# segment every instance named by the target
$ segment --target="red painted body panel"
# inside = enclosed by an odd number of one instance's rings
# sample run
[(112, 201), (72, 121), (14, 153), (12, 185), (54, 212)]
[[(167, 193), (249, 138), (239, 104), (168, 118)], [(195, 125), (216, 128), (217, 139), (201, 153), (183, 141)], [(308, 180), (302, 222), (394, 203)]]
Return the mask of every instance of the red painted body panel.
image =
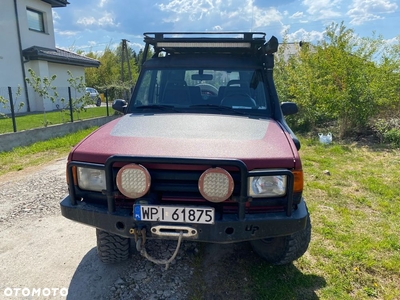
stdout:
[(113, 155), (126, 155), (152, 157), (191, 158), (201, 158), (240, 159), (246, 164), (249, 170), (268, 168), (301, 168), (299, 157), (296, 149), (289, 135), (285, 133), (276, 121), (268, 119), (253, 119), (242, 116), (220, 115), (216, 114), (212, 115), (182, 113), (180, 114), (137, 115), (128, 115), (110, 122), (102, 127), (77, 145), (70, 155), (70, 160), (94, 163), (105, 163), (106, 159)]

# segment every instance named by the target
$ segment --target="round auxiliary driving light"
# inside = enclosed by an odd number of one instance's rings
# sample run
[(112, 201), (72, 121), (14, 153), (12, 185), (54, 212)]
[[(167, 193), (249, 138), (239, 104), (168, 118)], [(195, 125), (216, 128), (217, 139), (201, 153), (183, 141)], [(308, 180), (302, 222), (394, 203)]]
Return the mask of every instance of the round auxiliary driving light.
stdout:
[(202, 196), (206, 199), (211, 202), (222, 202), (228, 199), (231, 195), (233, 191), (234, 185), (233, 179), (229, 173), (225, 170), (217, 167), (218, 168), (211, 168), (204, 171), (200, 177), (198, 184), (199, 190)]
[(150, 187), (151, 178), (149, 173), (147, 169), (141, 165), (135, 164), (128, 164), (123, 167), (118, 171), (116, 179), (117, 186), (121, 193), (126, 197), (136, 199), (141, 197), (145, 195), (148, 191)]

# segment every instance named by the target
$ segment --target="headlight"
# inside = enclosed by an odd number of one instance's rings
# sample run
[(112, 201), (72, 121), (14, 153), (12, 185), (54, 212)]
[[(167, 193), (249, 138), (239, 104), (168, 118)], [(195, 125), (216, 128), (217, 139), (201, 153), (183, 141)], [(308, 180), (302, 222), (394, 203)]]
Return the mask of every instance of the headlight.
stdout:
[(230, 174), (226, 170), (216, 167), (218, 168), (210, 168), (203, 172), (199, 179), (198, 186), (199, 190), (203, 197), (209, 201), (217, 203), (222, 202), (228, 199), (232, 194), (234, 187), (234, 182)]
[(89, 168), (78, 167), (77, 169), (77, 173), (78, 185), (81, 189), (101, 192), (102, 190), (106, 189), (106, 185), (105, 172), (106, 171), (97, 169)]
[(150, 174), (146, 168), (140, 165), (136, 164), (128, 164), (123, 167), (118, 171), (116, 181), (118, 188), (122, 194), (129, 198), (137, 199), (144, 196), (149, 190), (151, 182), (151, 178)]
[(287, 178), (286, 175), (277, 175), (273, 176), (266, 176), (248, 177), (248, 195), (254, 197), (269, 197), (284, 196), (286, 193)]

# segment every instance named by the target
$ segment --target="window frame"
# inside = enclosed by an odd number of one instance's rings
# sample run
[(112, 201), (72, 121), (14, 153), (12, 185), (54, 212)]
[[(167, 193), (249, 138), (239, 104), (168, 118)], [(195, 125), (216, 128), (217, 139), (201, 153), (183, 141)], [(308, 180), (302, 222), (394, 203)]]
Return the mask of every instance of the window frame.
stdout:
[[(136, 112), (141, 110), (143, 106), (158, 106), (163, 105), (160, 101), (166, 85), (167, 81), (175, 76), (170, 76), (172, 71), (183, 71), (185, 76), (176, 76), (186, 79), (187, 86), (197, 86), (199, 83), (190, 80), (186, 77), (194, 72), (198, 73), (200, 69), (207, 74), (217, 72), (225, 72), (236, 75), (228, 78), (224, 84), (218, 85), (218, 82), (215, 82), (219, 87), (225, 87), (230, 80), (240, 80), (242, 72), (254, 72), (262, 77), (262, 70), (258, 68), (250, 68), (246, 69), (238, 68), (211, 68), (183, 67), (179, 66), (177, 67), (161, 67), (157, 68), (153, 67), (143, 69), (137, 83), (129, 105), (128, 112)], [(266, 117), (271, 117), (272, 109), (270, 94), (267, 92), (268, 88), (265, 84), (265, 80), (260, 80), (259, 84), (254, 89), (254, 99), (257, 104), (257, 108), (232, 107), (233, 111), (242, 112), (250, 115), (254, 115)], [(210, 105), (208, 112), (206, 105), (212, 103), (221, 95), (217, 95), (216, 99), (203, 98), (205, 106), (204, 108), (197, 108), (196, 105), (180, 106), (169, 105), (176, 111), (179, 110), (189, 112), (201, 111), (206, 113), (212, 112), (215, 107)], [(222, 110), (216, 110), (219, 114)], [(160, 111), (161, 114), (165, 111)], [(201, 105), (203, 103), (196, 103)], [(168, 112), (171, 110), (165, 110)]]
[[(45, 13), (41, 11), (31, 8), (28, 7), (26, 8), (27, 12), (27, 19), (28, 29), (32, 31), (44, 33), (46, 33), (45, 18)], [(33, 25), (38, 25), (39, 27), (39, 29), (35, 28), (32, 26), (32, 22), (29, 21), (32, 20), (29, 16), (30, 16), (30, 13), (32, 13), (36, 15), (38, 17), (34, 19), (35, 24)]]

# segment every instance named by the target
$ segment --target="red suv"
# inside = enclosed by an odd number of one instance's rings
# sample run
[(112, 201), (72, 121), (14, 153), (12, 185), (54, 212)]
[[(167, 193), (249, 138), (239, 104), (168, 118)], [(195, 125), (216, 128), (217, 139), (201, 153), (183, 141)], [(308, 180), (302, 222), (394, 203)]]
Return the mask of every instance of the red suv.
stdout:
[(61, 203), (62, 214), (69, 219), (97, 228), (98, 252), (101, 262), (112, 263), (128, 259), (135, 247), (145, 256), (145, 239), (169, 239), (217, 243), (249, 241), (256, 252), (271, 264), (287, 264), (303, 255), (310, 241), (311, 231), (310, 217), (303, 197), (303, 172), (299, 153), (300, 143), (285, 121), (284, 116), (298, 112), (296, 103), (279, 103), (273, 79), (274, 55), (279, 45), (275, 36), (266, 42), (265, 33), (255, 32), (244, 33), (232, 32), (228, 33), (144, 33), (145, 47), (143, 57), (152, 57), (142, 62), (141, 72), (129, 103), (123, 100), (115, 100), (112, 107), (125, 115), (110, 122), (88, 136), (70, 152), (67, 167), (69, 194)]

